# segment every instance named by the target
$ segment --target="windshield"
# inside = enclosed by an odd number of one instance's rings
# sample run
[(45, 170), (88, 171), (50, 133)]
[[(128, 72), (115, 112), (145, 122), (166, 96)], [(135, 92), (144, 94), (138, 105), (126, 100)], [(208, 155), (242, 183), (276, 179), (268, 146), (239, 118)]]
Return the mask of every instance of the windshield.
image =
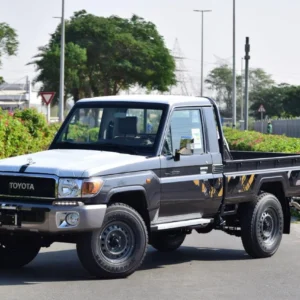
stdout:
[(53, 147), (57, 148), (102, 150), (120, 152), (125, 152), (135, 154), (140, 154), (153, 152), (156, 146), (158, 140), (159, 130), (162, 122), (162, 118), (164, 109), (161, 107), (153, 107), (153, 105), (138, 107), (133, 104), (127, 105), (122, 104), (118, 105), (114, 103), (109, 106), (99, 104), (95, 107), (89, 106), (79, 107), (73, 111), (56, 139)]

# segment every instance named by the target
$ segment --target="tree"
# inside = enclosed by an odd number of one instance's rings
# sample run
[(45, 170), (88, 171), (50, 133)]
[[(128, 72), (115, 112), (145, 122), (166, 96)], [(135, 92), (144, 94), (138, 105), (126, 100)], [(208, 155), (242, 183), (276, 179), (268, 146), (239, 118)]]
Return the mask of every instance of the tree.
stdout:
[(266, 114), (270, 117), (281, 117), (284, 113), (284, 107), (283, 105), (286, 94), (285, 87), (273, 86), (272, 87), (263, 89), (263, 88), (252, 92), (251, 95), (252, 99), (252, 103), (250, 107), (250, 115), (256, 118), (256, 119), (260, 119), (261, 114), (257, 111), (262, 104), (266, 110)]
[[(6, 23), (0, 23), (0, 68), (2, 64), (2, 57), (5, 55), (12, 56), (17, 54), (18, 47), (19, 43), (17, 39), (17, 35), (15, 30), (12, 28)], [(0, 84), (5, 82), (4, 81), (3, 77), (0, 77)]]
[(257, 110), (261, 104), (265, 107), (266, 113), (270, 118), (279, 117), (294, 117), (300, 115), (300, 86), (296, 86), (285, 84), (279, 84), (279, 85), (253, 92), (252, 95), (253, 103), (251, 107), (252, 115), (257, 118), (260, 118), (260, 114)]
[[(226, 117), (232, 117), (232, 96), (233, 78), (232, 69), (227, 65), (222, 65), (222, 66), (214, 68), (208, 75), (205, 81), (209, 88), (216, 93), (216, 100), (220, 106), (220, 110), (222, 111), (222, 115)], [(255, 69), (249, 69), (249, 102), (251, 107), (255, 96), (257, 99), (259, 91), (264, 90), (272, 86), (274, 82), (269, 74), (268, 74), (262, 69), (259, 68)], [(237, 109), (237, 116), (240, 116), (240, 110), (242, 98), (242, 95), (244, 95), (244, 90), (242, 90), (242, 75), (236, 75), (236, 87)]]
[[(76, 99), (77, 100), (86, 93), (82, 92), (87, 89), (86, 79), (87, 75), (86, 66), (87, 59), (86, 50), (71, 42), (65, 45), (65, 94), (73, 94)], [(36, 64), (36, 70), (39, 72), (34, 81), (43, 83), (42, 90), (55, 91), (58, 96), (59, 92), (60, 66), (60, 48), (56, 43), (48, 46), (39, 48), (39, 53), (34, 58), (36, 59), (28, 64)], [(51, 104), (55, 104), (55, 100), (54, 102)]]
[[(77, 49), (66, 49), (66, 57), (69, 50), (69, 58), (75, 58), (75, 61), (70, 59), (70, 64), (66, 68), (66, 91), (72, 95), (75, 101), (85, 96), (115, 95), (121, 90), (125, 90), (132, 86), (136, 85), (149, 90), (167, 91), (169, 87), (175, 83), (175, 62), (169, 51), (164, 44), (164, 40), (159, 34), (154, 24), (134, 15), (129, 20), (114, 16), (106, 18), (89, 14), (84, 10), (75, 13), (65, 24), (66, 43), (78, 47)], [(52, 83), (58, 90), (59, 72), (55, 71), (59, 69), (58, 55), (49, 55), (49, 52), (58, 51), (60, 43), (60, 25), (56, 30), (52, 35), (48, 45), (39, 49), (40, 52), (32, 63), (36, 65), (36, 70), (40, 72), (34, 81), (45, 84)], [(85, 52), (86, 57), (80, 55), (75, 53), (80, 49)], [(48, 62), (53, 70), (47, 71)]]
[[(227, 65), (222, 65), (222, 66), (214, 68), (208, 75), (205, 82), (211, 90), (216, 92), (216, 100), (219, 105), (222, 112), (223, 116), (228, 117), (232, 116), (232, 100), (233, 82), (232, 69)], [(237, 92), (237, 96), (239, 95), (238, 91), (241, 87), (241, 76), (237, 74), (236, 78)]]
[(7, 23), (0, 23), (0, 65), (2, 64), (1, 57), (4, 55), (12, 56), (17, 54), (17, 51), (19, 43), (17, 39), (17, 35), (15, 30), (8, 25)]
[(295, 116), (299, 117), (300, 115), (300, 86), (287, 86), (283, 89), (285, 89), (285, 96), (283, 100), (283, 107), (286, 116), (290, 116), (295, 117)]
[[(271, 75), (267, 74), (264, 70), (260, 68), (255, 68), (257, 69), (250, 69), (249, 74), (249, 91), (252, 92), (256, 92), (260, 90), (269, 88), (275, 84), (275, 82), (271, 77)], [(249, 95), (250, 97), (251, 99), (251, 95)]]

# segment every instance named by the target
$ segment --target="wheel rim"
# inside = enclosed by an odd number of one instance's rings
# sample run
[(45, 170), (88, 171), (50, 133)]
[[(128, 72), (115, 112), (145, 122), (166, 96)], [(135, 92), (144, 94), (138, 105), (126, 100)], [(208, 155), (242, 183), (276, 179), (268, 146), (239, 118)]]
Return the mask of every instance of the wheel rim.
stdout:
[(273, 208), (267, 208), (262, 214), (260, 220), (260, 234), (262, 239), (264, 243), (268, 244), (272, 244), (275, 241), (279, 231), (278, 216), (276, 212)]
[(126, 223), (122, 222), (114, 222), (105, 226), (101, 232), (99, 238), (99, 248), (100, 252), (105, 259), (111, 263), (119, 264), (127, 260), (132, 254), (134, 250), (135, 240), (133, 230)]

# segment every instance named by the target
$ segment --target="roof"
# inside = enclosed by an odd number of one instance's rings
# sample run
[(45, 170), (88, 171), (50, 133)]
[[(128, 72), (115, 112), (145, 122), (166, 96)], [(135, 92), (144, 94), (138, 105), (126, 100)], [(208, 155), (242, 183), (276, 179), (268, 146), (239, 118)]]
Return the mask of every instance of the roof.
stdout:
[(105, 96), (89, 98), (82, 99), (77, 102), (78, 103), (103, 101), (130, 102), (145, 102), (170, 105), (170, 106), (191, 105), (200, 105), (202, 106), (207, 105), (211, 105), (211, 102), (207, 98), (192, 96), (165, 95), (119, 95), (115, 96)]
[(0, 84), (0, 90), (9, 91), (27, 91), (28, 89), (26, 82), (25, 84), (20, 84), (12, 83), (14, 84), (6, 83), (2, 83), (4, 84)]

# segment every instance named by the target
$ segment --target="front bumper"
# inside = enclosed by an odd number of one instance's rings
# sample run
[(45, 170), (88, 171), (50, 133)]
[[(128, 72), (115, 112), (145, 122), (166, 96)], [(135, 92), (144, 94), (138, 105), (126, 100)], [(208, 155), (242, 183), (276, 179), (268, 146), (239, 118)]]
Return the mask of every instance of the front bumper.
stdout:
[[(4, 222), (0, 224), (0, 230), (26, 231), (35, 232), (50, 232), (48, 233), (73, 232), (90, 231), (101, 227), (105, 216), (107, 205), (84, 205), (72, 206), (62, 205), (59, 206), (38, 204), (18, 203), (7, 201), (8, 202), (0, 201), (0, 211), (2, 215), (9, 214), (15, 218), (13, 224), (8, 224)], [(75, 213), (78, 217), (78, 224), (74, 225), (71, 225), (66, 222), (66, 216), (71, 213)]]

